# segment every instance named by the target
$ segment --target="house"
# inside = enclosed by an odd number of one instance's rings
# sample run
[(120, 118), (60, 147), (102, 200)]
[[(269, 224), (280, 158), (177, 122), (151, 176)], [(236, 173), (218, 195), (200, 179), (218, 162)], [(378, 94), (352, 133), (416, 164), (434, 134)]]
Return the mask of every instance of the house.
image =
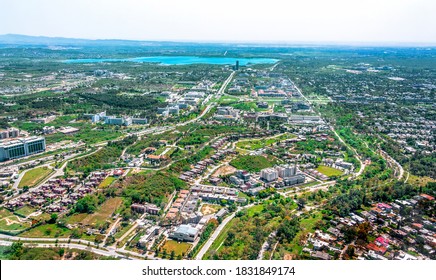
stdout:
[(436, 199), (434, 197), (427, 194), (421, 194), (420, 196), (425, 199), (432, 201)]
[(148, 213), (152, 215), (158, 215), (160, 209), (156, 205), (148, 203), (143, 204), (139, 204), (135, 203), (131, 205), (131, 209), (136, 212), (141, 213)]
[(175, 240), (180, 241), (193, 242), (197, 238), (199, 233), (198, 229), (186, 224), (182, 224), (173, 232), (169, 235), (169, 237)]
[(323, 260), (330, 260), (331, 258), (329, 254), (327, 253), (326, 253), (319, 251), (314, 251), (316, 252), (311, 252), (311, 254), (310, 255), (315, 258)]

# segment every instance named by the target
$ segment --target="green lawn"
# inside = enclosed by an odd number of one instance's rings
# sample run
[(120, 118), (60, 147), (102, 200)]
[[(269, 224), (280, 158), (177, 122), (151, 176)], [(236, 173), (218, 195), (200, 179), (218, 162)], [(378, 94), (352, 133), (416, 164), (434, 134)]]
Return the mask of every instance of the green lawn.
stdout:
[(36, 211), (36, 209), (29, 206), (25, 206), (15, 211), (16, 214), (21, 215), (26, 217), (32, 213)]
[(251, 150), (255, 150), (270, 146), (273, 144), (283, 140), (294, 138), (295, 138), (295, 135), (289, 134), (285, 134), (273, 138), (254, 140), (249, 140), (239, 141), (236, 145), (236, 147), (243, 149)]
[(124, 227), (118, 231), (114, 234), (114, 238), (117, 239), (121, 238), (125, 233), (133, 227), (133, 224), (128, 224), (128, 225)]
[(52, 171), (52, 170), (47, 167), (40, 167), (38, 168), (32, 169), (26, 172), (20, 182), (18, 186), (20, 188), (24, 187), (25, 186), (32, 187), (34, 186), (48, 176)]
[(17, 232), (28, 228), (32, 225), (30, 222), (21, 222), (19, 217), (13, 214), (13, 213), (6, 209), (1, 209), (0, 212), (0, 230), (13, 232)]
[(337, 169), (326, 166), (321, 165), (317, 167), (316, 170), (325, 175), (330, 177), (333, 176), (340, 176), (344, 173), (342, 171)]
[(100, 183), (99, 188), (105, 188), (111, 185), (116, 179), (117, 178), (113, 177), (110, 176), (106, 178)]
[(238, 157), (230, 162), (230, 166), (231, 165), (236, 168), (239, 169), (245, 170), (249, 172), (258, 172), (263, 169), (265, 168), (274, 166), (276, 163), (276, 159), (270, 157), (258, 156), (244, 155)]
[(19, 235), (19, 236), (23, 237), (34, 238), (42, 238), (46, 237), (51, 238), (68, 238), (71, 234), (71, 230), (65, 227), (61, 227), (56, 224), (44, 224), (31, 229)]
[(168, 259), (172, 251), (176, 252), (175, 253), (175, 256), (182, 255), (186, 255), (186, 253), (192, 245), (188, 243), (184, 242), (179, 242), (172, 240), (167, 240), (163, 246), (162, 245), (161, 250), (162, 252), (165, 248), (167, 252), (167, 257)]
[(256, 213), (260, 213), (264, 208), (265, 207), (261, 204), (257, 205), (256, 205), (247, 209), (247, 213), (249, 217), (251, 217)]

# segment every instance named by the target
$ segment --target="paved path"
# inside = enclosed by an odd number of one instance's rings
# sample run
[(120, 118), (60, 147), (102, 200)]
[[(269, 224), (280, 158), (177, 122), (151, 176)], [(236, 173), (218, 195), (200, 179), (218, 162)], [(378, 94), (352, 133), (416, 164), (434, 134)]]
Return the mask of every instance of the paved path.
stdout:
[[(396, 165), (398, 169), (398, 174), (395, 174), (397, 173), (395, 169), (394, 171), (395, 173), (394, 173), (397, 177), (398, 181), (399, 180), (404, 177), (404, 170), (400, 163), (399, 163), (387, 153), (381, 149), (379, 150), (382, 157), (393, 165)], [(408, 180), (408, 175), (407, 178)]]
[(209, 249), (212, 244), (219, 235), (224, 228), (234, 217), (237, 212), (243, 209), (248, 208), (254, 206), (254, 204), (250, 204), (243, 207), (238, 207), (238, 209), (229, 216), (223, 220), (219, 226), (217, 228), (212, 235), (204, 245), (199, 252), (196, 257), (196, 260), (201, 260), (206, 253)]
[(269, 238), (273, 238), (276, 235), (277, 231), (274, 231), (270, 233), (270, 234), (263, 244), (259, 253), (258, 256), (257, 260), (262, 260), (264, 256), (265, 251), (266, 251), (270, 244), (269, 243)]
[[(364, 171), (366, 167), (366, 164), (363, 162), (362, 161), (360, 156), (354, 148), (349, 145), (341, 138), (332, 125), (329, 125), (329, 126), (333, 133), (334, 133), (341, 143), (342, 143), (347, 147), (353, 151), (356, 155), (357, 160), (360, 162), (361, 167), (357, 173), (355, 173), (353, 177), (355, 178), (361, 175)], [(294, 84), (294, 86), (306, 102), (312, 106), (312, 102), (306, 97), (298, 87)], [(313, 111), (321, 118), (322, 118), (321, 114), (319, 112)]]

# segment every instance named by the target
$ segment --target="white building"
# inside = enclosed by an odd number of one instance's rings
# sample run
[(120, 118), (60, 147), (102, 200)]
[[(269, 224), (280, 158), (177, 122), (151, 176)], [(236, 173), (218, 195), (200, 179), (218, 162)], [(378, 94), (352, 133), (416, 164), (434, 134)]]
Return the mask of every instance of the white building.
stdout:
[(198, 229), (186, 224), (182, 224), (173, 232), (168, 236), (171, 238), (180, 241), (193, 242), (197, 238), (199, 233)]
[(264, 181), (270, 182), (278, 179), (278, 171), (273, 168), (268, 168), (261, 170), (260, 178), (266, 180)]
[(278, 171), (278, 176), (281, 178), (286, 178), (291, 177), (295, 175), (297, 170), (296, 166), (284, 165), (286, 166), (280, 166), (275, 169)]

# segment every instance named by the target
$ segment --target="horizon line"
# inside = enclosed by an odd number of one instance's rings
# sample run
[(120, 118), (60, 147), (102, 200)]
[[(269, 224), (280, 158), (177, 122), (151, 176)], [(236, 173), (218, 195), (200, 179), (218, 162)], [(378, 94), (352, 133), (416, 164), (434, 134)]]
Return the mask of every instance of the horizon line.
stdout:
[(108, 38), (88, 38), (56, 36), (38, 35), (33, 35), (10, 33), (0, 34), (0, 37), (5, 36), (18, 36), (38, 38), (55, 39), (80, 40), (91, 41), (109, 41), (142, 42), (178, 43), (216, 44), (237, 44), (260, 45), (280, 45), (285, 46), (300, 45), (323, 46), (366, 46), (381, 47), (386, 46), (393, 47), (391, 46), (426, 47), (436, 47), (436, 41), (432, 42), (396, 41), (314, 41), (290, 41), (270, 40), (272, 41), (264, 40), (201, 40), (189, 39), (130, 39)]

